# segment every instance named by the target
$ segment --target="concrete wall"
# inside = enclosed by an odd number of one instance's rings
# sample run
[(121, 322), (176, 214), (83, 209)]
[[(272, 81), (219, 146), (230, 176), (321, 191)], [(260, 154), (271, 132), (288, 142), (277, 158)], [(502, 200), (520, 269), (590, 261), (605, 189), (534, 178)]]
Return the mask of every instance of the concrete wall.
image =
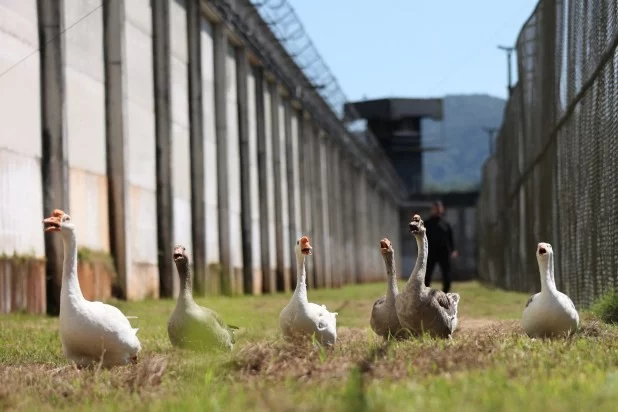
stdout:
[[(189, 138), (188, 93), (188, 83), (187, 72), (188, 57), (186, 16), (184, 0), (170, 0), (170, 50), (172, 118), (172, 166), (174, 229), (174, 244), (183, 245), (187, 250), (189, 256), (193, 256), (193, 252), (191, 232), (191, 194)], [(174, 297), (179, 292), (179, 277), (174, 272)]]
[(28, 254), (42, 257), (44, 253), (42, 219), (43, 214), (51, 211), (43, 211), (41, 168), (41, 139), (39, 57), (36, 53), (20, 63), (22, 59), (38, 49), (37, 9), (35, 0), (10, 1), (2, 0), (0, 6), (1, 23), (0, 38), (0, 73), (3, 73), (12, 66), (18, 64), (0, 78), (0, 200), (0, 254)]
[(262, 273), (261, 250), (260, 225), (260, 220), (261, 216), (259, 203), (261, 194), (259, 186), (258, 149), (258, 141), (257, 132), (258, 122), (256, 110), (256, 80), (253, 73), (249, 70), (248, 77), (248, 104), (249, 126), (249, 145), (250, 193), (251, 225), (251, 247), (252, 257), (253, 289), (252, 293), (257, 295), (262, 293), (263, 284)]
[[(291, 127), (290, 140), (291, 138), (291, 150), (290, 154), (293, 173), (290, 178), (293, 180), (293, 193), (289, 195), (290, 201), (294, 203), (293, 207), (295, 227), (290, 227), (290, 244), (292, 247), (300, 234), (301, 228), (307, 227), (303, 221), (301, 211), (301, 201), (302, 189), (300, 185), (301, 159), (299, 149), (299, 124), (298, 113), (296, 110), (292, 110), (290, 123)], [(291, 264), (294, 265), (295, 261), (294, 249), (290, 246), (291, 256)]]
[(279, 130), (278, 137), (275, 136), (273, 142), (278, 145), (279, 155), (279, 174), (274, 178), (279, 180), (280, 186), (280, 191), (275, 195), (280, 197), (281, 201), (281, 215), (277, 218), (281, 219), (281, 233), (276, 234), (282, 241), (283, 247), (281, 251), (283, 258), (283, 266), (284, 286), (285, 290), (290, 290), (291, 262), (291, 258), (292, 242), (289, 235), (290, 226), (289, 225), (289, 203), (291, 194), (288, 191), (288, 176), (286, 167), (287, 159), (290, 154), (286, 152), (286, 145), (287, 135), (291, 131), (287, 130), (285, 122), (286, 110), (284, 106), (286, 103), (280, 99), (277, 109), (278, 113)]
[(227, 178), (229, 202), (230, 236), (230, 252), (232, 268), (234, 273), (236, 285), (241, 285), (242, 262), (241, 229), (240, 177), (239, 133), (238, 124), (236, 61), (234, 48), (228, 44), (228, 50), (226, 66), (226, 88), (227, 92), (226, 96), (227, 108), (227, 153), (228, 157), (227, 162)]
[(125, 41), (126, 99), (125, 103), (126, 117), (126, 149), (129, 207), (128, 213), (129, 233), (129, 243), (131, 259), (130, 276), (127, 283), (128, 297), (132, 299), (138, 299), (151, 296), (159, 297), (159, 283), (157, 265), (156, 180), (155, 159), (155, 145), (152, 34), (150, 2), (146, 0), (125, 1)]
[(263, 218), (268, 219), (269, 241), (268, 247), (269, 251), (269, 261), (271, 273), (264, 275), (270, 277), (269, 284), (273, 284), (276, 270), (276, 256), (275, 205), (275, 192), (274, 183), (275, 177), (273, 164), (274, 162), (273, 149), (272, 116), (271, 96), (268, 84), (264, 84), (264, 103), (265, 113), (264, 120), (266, 135), (266, 173), (268, 182), (266, 193), (261, 193), (262, 196), (267, 196), (267, 209), (263, 214)]
[[(66, 89), (66, 132), (68, 144), (70, 215), (79, 231), (77, 237), (79, 247), (87, 247), (91, 249), (109, 252), (108, 210), (105, 135), (103, 38), (102, 9), (99, 8), (65, 35), (66, 59), (65, 63)], [(64, 0), (64, 17), (66, 26), (73, 24), (94, 9), (100, 2), (93, 0)]]
[[(78, 245), (119, 255), (114, 257), (125, 272), (119, 285), (128, 300), (159, 296), (160, 282), (171, 276), (174, 281), (173, 296), (179, 291), (177, 273), (159, 273), (158, 239), (157, 214), (166, 215), (165, 191), (171, 190), (173, 205), (173, 244), (184, 244), (190, 254), (206, 257), (206, 292), (240, 293), (250, 275), (254, 294), (287, 290), (295, 285), (295, 240), (302, 234), (310, 236), (316, 254), (308, 261), (309, 287), (338, 287), (345, 283), (384, 279), (378, 243), (383, 236), (395, 237), (398, 223), (396, 203), (377, 190), (381, 180), (367, 165), (374, 161), (344, 145), (341, 133), (345, 133), (323, 101), (305, 106), (286, 76), (296, 73), (296, 82), (311, 93), (298, 69), (279, 51), (268, 50), (273, 60), (266, 64), (264, 50), (246, 41), (239, 27), (220, 21), (214, 2), (203, 2), (200, 31), (201, 70), (190, 71), (201, 75), (203, 153), (191, 159), (191, 131), (199, 130), (189, 119), (189, 61), (186, 0), (169, 0), (169, 16), (163, 7), (158, 18), (168, 19), (170, 32), (169, 53), (169, 85), (171, 119), (155, 115), (155, 99), (153, 46), (162, 51), (161, 43), (153, 44), (151, 0), (111, 0), (102, 9), (96, 0), (65, 0), (62, 14), (67, 31), (55, 50), (63, 50), (66, 91), (62, 108), (53, 113), (65, 116), (66, 151), (69, 173), (65, 183), (59, 177), (53, 187), (68, 187), (69, 210), (78, 228)], [(45, 255), (41, 219), (50, 210), (43, 210), (41, 107), (52, 107), (41, 99), (39, 54), (33, 54), (0, 78), (0, 253)], [(38, 21), (36, 0), (12, 1), (0, 0), (0, 54), (0, 73), (38, 49)], [(247, 156), (245, 160), (240, 140), (241, 134), (237, 80), (237, 58), (244, 43), (252, 66), (247, 74)], [(157, 188), (156, 135), (164, 137), (170, 125), (171, 185)], [(204, 250), (193, 250), (192, 207), (204, 208)], [(192, 198), (192, 173), (204, 173), (203, 195), (203, 205)], [(248, 198), (250, 228), (242, 228), (241, 189)], [(243, 272), (243, 232), (248, 236), (251, 270)], [(229, 252), (231, 271), (221, 277), (221, 258)], [(241, 164), (248, 164), (248, 185), (241, 185)], [(257, 25), (255, 39), (273, 35)], [(282, 67), (272, 71), (272, 61)], [(112, 35), (110, 27), (121, 27)]]
[(203, 18), (201, 24), (202, 75), (204, 140), (205, 197), (206, 217), (206, 256), (210, 272), (208, 289), (216, 290), (219, 282), (215, 280), (214, 272), (219, 261), (219, 238), (217, 184), (217, 147), (215, 121), (214, 82), (214, 71), (213, 26), (207, 19)]

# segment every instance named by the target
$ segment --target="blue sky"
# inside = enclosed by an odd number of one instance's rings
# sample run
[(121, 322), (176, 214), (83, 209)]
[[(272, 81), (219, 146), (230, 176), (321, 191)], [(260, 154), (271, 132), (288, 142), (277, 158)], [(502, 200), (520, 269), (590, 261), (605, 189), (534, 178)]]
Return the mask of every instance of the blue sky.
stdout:
[[(385, 0), (380, 2), (364, 0), (287, 0), (295, 9), (318, 50), (336, 77), (349, 100), (367, 99), (391, 96), (406, 97), (439, 97), (448, 94), (486, 93), (498, 97), (506, 97), (506, 53), (496, 48), (498, 44), (514, 45), (521, 28), (536, 6), (537, 0)], [(512, 71), (516, 79), (515, 58)]]

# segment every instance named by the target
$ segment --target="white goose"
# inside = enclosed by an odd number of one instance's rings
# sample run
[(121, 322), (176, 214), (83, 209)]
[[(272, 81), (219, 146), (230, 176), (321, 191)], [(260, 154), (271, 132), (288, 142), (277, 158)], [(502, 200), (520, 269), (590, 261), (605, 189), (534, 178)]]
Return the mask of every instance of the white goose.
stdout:
[(64, 353), (68, 360), (75, 363), (81, 367), (100, 362), (105, 367), (128, 364), (130, 362), (137, 362), (137, 354), (141, 349), (141, 345), (136, 335), (138, 329), (133, 328), (125, 315), (116, 307), (100, 302), (92, 302), (85, 299), (82, 294), (77, 275), (77, 246), (75, 234), (75, 227), (71, 222), (70, 216), (61, 210), (55, 209), (50, 217), (42, 220), (47, 226), (45, 232), (61, 232), (64, 246), (64, 254), (59, 321), (59, 330)]
[(563, 293), (557, 290), (554, 277), (554, 259), (552, 247), (549, 243), (540, 242), (537, 246), (536, 254), (540, 273), (541, 287), (541, 292), (534, 295), (527, 301), (521, 321), (522, 326), (527, 335), (534, 338), (539, 337), (553, 337), (561, 335), (567, 335), (577, 330), (579, 326), (579, 315), (571, 299)]
[(446, 338), (451, 338), (458, 325), (458, 305), (461, 297), (456, 293), (447, 293), (427, 287), (424, 283), (427, 263), (428, 243), (424, 224), (419, 215), (415, 214), (409, 225), (410, 229), (417, 241), (418, 254), (416, 264), (403, 292), (397, 296), (395, 305), (398, 317), (402, 327), (408, 329), (414, 336), (425, 332), (435, 337)]
[(401, 325), (397, 316), (395, 304), (396, 298), (398, 294), (397, 279), (394, 261), (394, 250), (390, 241), (385, 238), (380, 241), (380, 249), (385, 263), (388, 281), (386, 295), (379, 298), (373, 304), (370, 322), (370, 326), (375, 333), (386, 339), (390, 336), (399, 337), (399, 333)]
[(335, 344), (337, 336), (336, 327), (336, 319), (337, 313), (328, 311), (325, 305), (319, 305), (308, 302), (307, 291), (305, 261), (305, 256), (312, 254), (312, 249), (307, 236), (302, 236), (296, 243), (295, 250), (297, 262), (297, 270), (298, 278), (296, 287), (293, 295), (288, 304), (282, 310), (279, 318), (281, 331), (285, 339), (314, 334), (317, 341), (326, 346), (331, 346)]

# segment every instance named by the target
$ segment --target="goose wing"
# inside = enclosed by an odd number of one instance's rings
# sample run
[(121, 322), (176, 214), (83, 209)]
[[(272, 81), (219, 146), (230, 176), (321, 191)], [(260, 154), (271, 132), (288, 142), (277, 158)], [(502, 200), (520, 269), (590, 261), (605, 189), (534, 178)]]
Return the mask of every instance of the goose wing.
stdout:
[(232, 343), (235, 343), (235, 338), (234, 331), (240, 329), (236, 326), (226, 324), (218, 313), (212, 310), (207, 308), (201, 307), (204, 312), (206, 316), (211, 317), (220, 327), (229, 332), (230, 337)]
[[(433, 297), (440, 307), (445, 311), (447, 315), (451, 316), (455, 316), (457, 313), (457, 306), (459, 299), (459, 294), (447, 294), (441, 291), (436, 290), (432, 290), (431, 293)], [(450, 299), (449, 295), (457, 295), (457, 298), (451, 297)]]

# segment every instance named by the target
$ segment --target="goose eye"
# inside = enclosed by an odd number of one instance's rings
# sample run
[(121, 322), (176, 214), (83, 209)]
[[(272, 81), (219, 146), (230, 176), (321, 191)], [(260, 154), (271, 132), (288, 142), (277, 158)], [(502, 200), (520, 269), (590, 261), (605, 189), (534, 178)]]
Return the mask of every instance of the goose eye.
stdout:
[(297, 241), (297, 245), (299, 245), (299, 241)]

